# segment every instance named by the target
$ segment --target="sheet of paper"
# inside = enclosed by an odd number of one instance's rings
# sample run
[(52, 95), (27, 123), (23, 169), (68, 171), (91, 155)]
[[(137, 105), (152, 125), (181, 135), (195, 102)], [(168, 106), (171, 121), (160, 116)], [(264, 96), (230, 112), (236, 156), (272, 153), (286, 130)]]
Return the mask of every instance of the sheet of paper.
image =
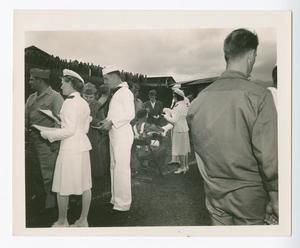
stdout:
[(38, 110), (43, 113), (52, 119), (57, 123), (60, 124), (61, 122), (59, 118), (55, 116), (54, 115), (51, 110), (41, 109)]

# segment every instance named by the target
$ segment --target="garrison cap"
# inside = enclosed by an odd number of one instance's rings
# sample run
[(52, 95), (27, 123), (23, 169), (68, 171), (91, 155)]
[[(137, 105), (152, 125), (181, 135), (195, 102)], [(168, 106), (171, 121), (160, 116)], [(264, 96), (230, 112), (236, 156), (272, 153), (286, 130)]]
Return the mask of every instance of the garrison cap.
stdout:
[(44, 79), (49, 79), (50, 75), (50, 70), (46, 69), (43, 69), (33, 68), (30, 70), (30, 74), (34, 77)]

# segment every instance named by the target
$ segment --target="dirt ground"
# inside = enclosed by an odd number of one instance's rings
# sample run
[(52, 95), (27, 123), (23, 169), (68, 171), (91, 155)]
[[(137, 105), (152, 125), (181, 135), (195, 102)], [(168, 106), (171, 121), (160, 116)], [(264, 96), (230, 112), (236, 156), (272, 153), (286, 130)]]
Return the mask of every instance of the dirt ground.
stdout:
[[(170, 151), (169, 147), (170, 139), (165, 142), (167, 149), (167, 154), (166, 158), (159, 161), (162, 170), (164, 175), (161, 174), (157, 165), (150, 164), (146, 170), (142, 167), (134, 165), (132, 171), (139, 173), (132, 175), (132, 197), (133, 199), (130, 211), (124, 212), (113, 211), (112, 206), (108, 203), (110, 199), (110, 179), (109, 175), (99, 178), (93, 182), (92, 199), (88, 220), (91, 227), (137, 226), (197, 226), (210, 225), (208, 214), (205, 205), (203, 186), (203, 181), (192, 156), (190, 158), (190, 170), (185, 174), (175, 175), (172, 171), (175, 166), (168, 166), (166, 161), (170, 159)], [(27, 227), (50, 227), (57, 218), (57, 208), (43, 212), (38, 212), (38, 205), (36, 199), (27, 199), (26, 213), (26, 221)], [(80, 196), (70, 196), (70, 205), (68, 215), (70, 225), (79, 217), (81, 209), (80, 200)], [(137, 161), (132, 162), (137, 164)]]

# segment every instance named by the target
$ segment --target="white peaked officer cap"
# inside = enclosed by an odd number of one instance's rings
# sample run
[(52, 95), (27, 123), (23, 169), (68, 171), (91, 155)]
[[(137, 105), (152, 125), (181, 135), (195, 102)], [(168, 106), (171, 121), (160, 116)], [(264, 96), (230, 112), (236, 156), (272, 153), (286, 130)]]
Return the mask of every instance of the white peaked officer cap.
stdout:
[(78, 79), (79, 80), (84, 83), (84, 81), (82, 77), (77, 73), (73, 71), (68, 69), (64, 69), (63, 72), (63, 76), (70, 76)]
[(104, 75), (112, 72), (119, 71), (119, 70), (116, 66), (110, 65), (111, 66), (107, 66), (103, 68), (102, 73)]
[(177, 88), (175, 88), (174, 91), (177, 95), (179, 95), (183, 97), (185, 97), (185, 95), (183, 91)]

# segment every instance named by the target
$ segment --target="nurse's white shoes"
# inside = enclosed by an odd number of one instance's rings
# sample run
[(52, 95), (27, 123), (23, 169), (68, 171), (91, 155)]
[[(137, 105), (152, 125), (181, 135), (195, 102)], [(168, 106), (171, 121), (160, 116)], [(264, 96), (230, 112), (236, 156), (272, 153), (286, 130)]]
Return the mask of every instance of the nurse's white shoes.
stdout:
[(58, 221), (57, 221), (51, 226), (54, 228), (58, 228), (69, 227), (69, 223), (67, 222), (62, 223)]

